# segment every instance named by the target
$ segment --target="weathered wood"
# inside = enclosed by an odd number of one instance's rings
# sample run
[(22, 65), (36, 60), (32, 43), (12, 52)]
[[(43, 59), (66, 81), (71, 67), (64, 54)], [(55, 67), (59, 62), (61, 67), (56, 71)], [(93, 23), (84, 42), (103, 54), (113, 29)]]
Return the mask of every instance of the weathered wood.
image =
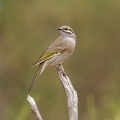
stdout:
[(77, 93), (74, 88), (70, 80), (64, 70), (63, 66), (61, 65), (60, 65), (56, 66), (56, 67), (58, 71), (59, 77), (64, 88), (66, 93), (68, 102), (68, 106), (69, 120), (78, 120), (78, 100)]
[(27, 99), (31, 107), (32, 112), (34, 117), (35, 117), (35, 120), (43, 120), (37, 106), (33, 98), (29, 95), (28, 94)]
[[(70, 80), (64, 70), (63, 66), (62, 65), (58, 65), (56, 66), (59, 76), (60, 79), (64, 89), (66, 93), (68, 102), (68, 106), (69, 120), (78, 120), (78, 100), (77, 93), (74, 88)], [(34, 100), (29, 94), (27, 98), (27, 99), (31, 107), (32, 113), (33, 111), (33, 115), (35, 118), (35, 120), (43, 120), (40, 113)]]

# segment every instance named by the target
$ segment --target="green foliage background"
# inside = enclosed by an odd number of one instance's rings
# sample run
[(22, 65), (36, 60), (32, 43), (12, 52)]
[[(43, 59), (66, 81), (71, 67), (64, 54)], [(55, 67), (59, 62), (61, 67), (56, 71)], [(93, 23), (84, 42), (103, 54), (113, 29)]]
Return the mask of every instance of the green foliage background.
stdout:
[[(51, 42), (59, 36), (59, 34), (56, 28), (62, 25), (67, 25), (71, 26), (74, 30), (76, 34), (77, 38), (77, 44), (75, 52), (64, 64), (64, 67), (74, 86), (78, 93), (79, 99), (79, 120), (120, 120), (120, 1), (118, 0), (49, 0), (0, 0), (0, 120), (32, 120), (34, 119), (31, 112), (30, 107), (26, 99), (27, 95), (28, 89), (36, 72), (36, 68), (31, 67), (34, 62), (38, 59), (40, 55), (48, 46)], [(34, 87), (31, 95), (35, 98), (41, 112), (43, 119), (48, 120), (64, 120), (68, 119), (66, 96), (59, 80), (59, 78), (55, 68), (50, 66), (39, 78), (39, 79)]]

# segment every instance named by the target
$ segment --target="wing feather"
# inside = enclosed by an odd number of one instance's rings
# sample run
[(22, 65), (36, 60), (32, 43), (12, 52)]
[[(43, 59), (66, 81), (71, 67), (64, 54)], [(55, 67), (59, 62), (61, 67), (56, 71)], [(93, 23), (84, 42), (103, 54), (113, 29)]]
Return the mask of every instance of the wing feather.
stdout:
[(49, 47), (49, 48), (45, 50), (39, 58), (38, 61), (36, 61), (33, 65), (33, 67), (43, 62), (44, 62), (49, 59), (57, 55), (62, 53), (62, 52), (66, 51), (66, 49), (63, 44), (62, 41), (61, 37), (60, 37), (54, 41)]

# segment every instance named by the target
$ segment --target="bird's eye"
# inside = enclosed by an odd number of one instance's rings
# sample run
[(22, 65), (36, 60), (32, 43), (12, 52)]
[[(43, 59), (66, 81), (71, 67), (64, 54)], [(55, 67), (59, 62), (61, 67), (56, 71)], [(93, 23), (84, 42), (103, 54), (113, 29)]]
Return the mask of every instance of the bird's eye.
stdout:
[(67, 30), (66, 31), (70, 29), (66, 28), (63, 30)]
[(72, 33), (71, 29), (67, 28), (64, 28), (64, 30), (62, 30), (68, 34), (71, 34)]

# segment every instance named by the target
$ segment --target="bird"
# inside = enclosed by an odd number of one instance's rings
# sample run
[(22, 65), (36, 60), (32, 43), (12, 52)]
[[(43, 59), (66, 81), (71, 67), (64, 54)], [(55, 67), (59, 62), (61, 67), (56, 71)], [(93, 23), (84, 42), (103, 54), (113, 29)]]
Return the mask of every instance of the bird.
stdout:
[(38, 78), (46, 68), (46, 67), (51, 66), (53, 66), (62, 65), (64, 61), (72, 55), (75, 49), (76, 43), (76, 36), (72, 28), (68, 26), (64, 25), (66, 26), (62, 26), (56, 29), (60, 32), (60, 35), (54, 42), (50, 44), (48, 48), (43, 52), (39, 58), (33, 65), (33, 67), (38, 65), (38, 69), (36, 74), (31, 84), (29, 89), (28, 94), (30, 94), (33, 87), (35, 83)]

